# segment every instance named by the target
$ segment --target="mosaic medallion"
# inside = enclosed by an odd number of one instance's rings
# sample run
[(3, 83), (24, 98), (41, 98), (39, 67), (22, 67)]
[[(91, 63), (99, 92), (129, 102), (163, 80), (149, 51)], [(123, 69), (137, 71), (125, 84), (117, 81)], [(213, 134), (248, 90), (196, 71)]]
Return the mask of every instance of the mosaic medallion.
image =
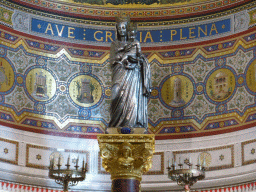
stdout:
[(208, 79), (206, 85), (206, 89), (207, 93), (210, 98), (211, 99), (215, 101), (223, 101), (229, 98), (232, 94), (235, 88), (235, 77), (233, 73), (228, 69), (224, 68), (225, 69), (219, 69), (212, 73)]
[(27, 74), (26, 79), (26, 87), (29, 94), (35, 99), (39, 101), (46, 101), (52, 98), (54, 95), (56, 91), (56, 82), (54, 78), (51, 74), (51, 73), (41, 68), (36, 68), (34, 69), (33, 69)]
[(182, 75), (175, 75), (166, 80), (163, 84), (161, 91), (161, 95), (164, 102), (168, 105), (172, 107), (180, 107), (185, 105), (189, 102), (193, 95), (193, 91), (194, 89), (193, 84), (190, 79)]
[(4, 59), (0, 58), (0, 92), (6, 92), (10, 90), (14, 83), (14, 72), (10, 64)]
[(71, 82), (69, 88), (69, 93), (71, 98), (77, 105), (85, 107), (89, 107), (94, 105), (99, 102), (100, 99), (102, 95), (102, 89), (100, 83), (94, 78), (90, 76), (86, 75), (82, 75), (75, 77)]
[(254, 61), (248, 68), (248, 70), (246, 74), (246, 82), (248, 87), (252, 92), (256, 93), (256, 62)]

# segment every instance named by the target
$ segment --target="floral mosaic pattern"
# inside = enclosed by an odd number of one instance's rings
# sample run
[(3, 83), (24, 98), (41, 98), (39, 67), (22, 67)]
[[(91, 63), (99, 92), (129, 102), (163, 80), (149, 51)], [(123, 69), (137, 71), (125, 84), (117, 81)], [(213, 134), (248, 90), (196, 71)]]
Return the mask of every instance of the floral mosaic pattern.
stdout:
[(151, 65), (152, 77), (151, 76), (152, 80), (152, 86), (154, 87), (158, 87), (163, 78), (166, 77), (166, 76), (171, 74), (171, 67), (161, 67), (155, 62), (154, 61)]
[(231, 57), (228, 57), (227, 60), (227, 65), (228, 65), (234, 68), (238, 75), (239, 74), (244, 73), (244, 71), (247, 65), (253, 57), (253, 50), (249, 51), (246, 52), (241, 49), (240, 49), (235, 56)]
[(184, 67), (184, 71), (189, 74), (195, 78), (196, 82), (202, 82), (205, 78), (205, 77), (209, 71), (213, 69), (215, 66), (213, 61), (207, 62), (206, 62), (199, 58), (194, 64), (187, 65)]
[(251, 105), (255, 103), (254, 98), (253, 96), (248, 93), (244, 87), (239, 87), (241, 88), (238, 88), (236, 93), (235, 95), (228, 104), (228, 109), (237, 109), (241, 111), (239, 112), (243, 112), (243, 111), (247, 105), (248, 106)]
[(108, 63), (103, 66), (105, 67), (93, 67), (92, 73), (98, 77), (99, 77), (102, 82), (103, 82), (105, 86), (111, 86), (111, 76), (112, 72), (111, 71), (111, 67), (109, 63)]
[(69, 60), (68, 62), (65, 58), (64, 58), (62, 58), (61, 57), (59, 61), (49, 61), (48, 63), (48, 67), (57, 73), (58, 77), (59, 77), (60, 81), (66, 81), (69, 77), (78, 72), (79, 72), (79, 66), (77, 65), (71, 65)]
[(155, 123), (155, 122), (161, 118), (170, 118), (171, 116), (171, 110), (167, 109), (164, 107), (163, 106), (158, 99), (151, 99), (148, 104), (148, 115), (149, 119)]
[(184, 109), (184, 115), (187, 116), (194, 116), (198, 118), (198, 119), (202, 119), (206, 114), (213, 113), (215, 112), (215, 106), (208, 102), (205, 97), (204, 95), (197, 95), (193, 101), (190, 106)]
[(15, 87), (15, 88), (12, 92), (12, 93), (6, 96), (5, 101), (6, 103), (14, 106), (17, 110), (17, 111), (21, 111), (23, 109), (31, 109), (31, 111), (34, 107), (34, 102), (29, 99), (26, 94), (23, 88), (19, 87)]
[(36, 64), (35, 59), (35, 57), (27, 56), (21, 48), (20, 50), (16, 52), (12, 51), (8, 51), (7, 54), (7, 56), (11, 61), (16, 68), (17, 72), (20, 73), (24, 73), (26, 69), (30, 67), (31, 66)]
[(48, 104), (46, 108), (49, 113), (54, 113), (54, 116), (58, 115), (61, 119), (62, 118), (69, 115), (73, 115), (73, 116), (78, 114), (78, 109), (72, 105), (65, 95), (60, 95), (50, 104)]
[(102, 118), (107, 122), (111, 121), (110, 120), (110, 108), (111, 100), (107, 99), (105, 99), (100, 106), (95, 109), (92, 110), (92, 117), (101, 118)]
[[(220, 128), (227, 129), (233, 125), (233, 119), (240, 116), (246, 118), (247, 113), (250, 108), (255, 107), (255, 92), (248, 87), (248, 75), (245, 73), (249, 64), (251, 67), (251, 78), (256, 77), (254, 71), (256, 66), (252, 63), (255, 47), (249, 45), (235, 45), (239, 48), (231, 52), (229, 50), (223, 54), (208, 53), (200, 54), (201, 50), (193, 52), (190, 57), (182, 58), (175, 60), (164, 58), (159, 59), (154, 57), (154, 53), (148, 53), (148, 58), (151, 62), (152, 86), (153, 90), (148, 104), (149, 132), (158, 135), (169, 135), (179, 133), (196, 133), (200, 129), (207, 131)], [(10, 113), (9, 108), (13, 109), (12, 116), (19, 115), (24, 111), (28, 112), (28, 117), (33, 115), (34, 119), (23, 123), (20, 125), (32, 125), (38, 129), (48, 127), (39, 125), (37, 122), (49, 123), (49, 118), (54, 119), (56, 126), (56, 130), (60, 128), (65, 121), (71, 122), (66, 130), (83, 134), (91, 134), (104, 132), (103, 128), (107, 127), (110, 120), (111, 88), (111, 67), (108, 60), (92, 57), (89, 62), (80, 62), (78, 57), (70, 59), (64, 55), (53, 58), (45, 54), (44, 56), (29, 51), (29, 47), (23, 48), (19, 41), (18, 49), (14, 49), (5, 45), (1, 45), (0, 51), (0, 55), (6, 63), (10, 63), (9, 68), (12, 67), (14, 72), (12, 80), (13, 84), (9, 90), (0, 92), (0, 103), (8, 108), (6, 114)], [(227, 76), (230, 83), (232, 81), (232, 91), (227, 98), (220, 100), (211, 99), (207, 91), (208, 88), (207, 83), (211, 80), (214, 94), (220, 94), (225, 90)], [(38, 88), (38, 97), (43, 97), (39, 94), (44, 94), (44, 80), (47, 80), (47, 89), (54, 91), (50, 99), (44, 100), (38, 100), (32, 97), (27, 87)], [(78, 96), (85, 96), (90, 93), (93, 94), (98, 87), (97, 97), (100, 96), (94, 104), (83, 102), (75, 102)], [(188, 98), (185, 105), (170, 105), (170, 102), (165, 102), (164, 94), (162, 94), (164, 90), (168, 90), (168, 97), (172, 96), (171, 101), (178, 100), (185, 99), (181, 96)], [(235, 115), (224, 121), (221, 117), (218, 120), (219, 114), (224, 115), (229, 113)], [(86, 131), (82, 130), (82, 126), (76, 124), (80, 120), (82, 122), (94, 122), (89, 125), (85, 123)], [(36, 74), (36, 70), (44, 71), (44, 74), (29, 78), (29, 73)], [(91, 80), (95, 84), (88, 84), (84, 77)], [(213, 117), (213, 122), (208, 123), (207, 117)], [(50, 126), (55, 126), (53, 121)], [(30, 79), (32, 83), (27, 85)], [(192, 118), (194, 123), (190, 125)], [(217, 85), (223, 88), (218, 89)], [(4, 108), (0, 113), (4, 113)], [(214, 74), (216, 70), (218, 73)], [(49, 78), (51, 75), (51, 82)]]

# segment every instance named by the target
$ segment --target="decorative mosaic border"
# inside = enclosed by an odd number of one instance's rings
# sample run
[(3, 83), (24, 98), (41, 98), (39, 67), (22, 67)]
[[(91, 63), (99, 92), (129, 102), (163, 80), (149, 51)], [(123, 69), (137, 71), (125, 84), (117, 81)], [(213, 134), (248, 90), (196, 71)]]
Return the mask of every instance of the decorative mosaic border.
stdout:
[[(226, 67), (226, 58), (236, 54), (238, 50), (254, 52), (256, 38), (255, 27), (244, 32), (230, 36), (228, 40), (225, 38), (218, 39), (218, 42), (210, 41), (192, 44), (188, 44), (187, 49), (185, 49), (181, 46), (160, 47), (158, 51), (154, 51), (155, 47), (144, 47), (143, 50), (148, 57), (149, 61), (161, 67), (167, 67), (173, 75), (179, 75), (184, 73), (184, 60), (186, 60), (186, 65), (191, 64), (199, 58), (205, 61), (213, 60), (216, 65), (216, 69), (221, 69), (223, 64), (225, 68), (234, 72), (237, 88), (245, 87), (252, 96), (256, 95), (248, 89), (245, 84), (246, 78), (245, 73), (241, 74), (235, 73), (233, 67)], [(185, 137), (193, 137), (224, 133), (249, 128), (256, 124), (255, 108), (254, 104), (247, 107), (242, 111), (234, 109), (226, 114), (221, 113), (227, 109), (227, 104), (224, 102), (216, 102), (207, 97), (207, 99), (216, 106), (216, 113), (204, 117), (200, 119), (193, 118), (171, 121), (170, 117), (154, 122), (150, 121), (150, 131), (156, 134), (156, 139), (181, 138), (186, 132)], [(54, 134), (74, 137), (74, 136), (95, 138), (96, 134), (104, 132), (104, 128), (108, 122), (97, 119), (90, 120), (89, 116), (83, 119), (65, 119), (61, 122), (54, 116), (41, 118), (45, 111), (45, 105), (35, 101), (35, 110), (31, 112), (27, 111), (19, 111), (6, 105), (0, 107), (1, 115), (0, 120), (3, 124), (20, 129), (32, 131), (47, 134)], [(71, 53), (68, 49), (74, 49), (82, 52), (88, 49), (88, 45), (81, 45), (58, 42), (53, 46), (53, 41), (40, 38), (36, 41), (33, 36), (22, 34), (4, 26), (0, 31), (0, 35), (1, 47), (14, 51), (19, 49), (28, 55), (34, 55), (39, 59), (35, 62), (42, 58), (56, 60), (61, 56), (79, 66), (80, 73), (87, 62), (88, 64), (86, 74), (90, 74), (93, 66), (104, 67), (107, 63), (107, 59), (109, 55), (109, 48), (103, 47), (94, 47), (95, 55), (90, 58), (84, 58)], [(199, 83), (193, 83), (196, 95), (206, 94), (204, 81)], [(16, 76), (15, 82), (18, 88), (24, 86), (25, 76), (15, 72)], [(160, 102), (165, 103), (159, 96), (161, 89), (155, 86), (153, 92), (152, 99), (160, 98)], [(104, 98), (109, 99), (109, 93), (110, 87), (101, 85), (103, 90)], [(184, 116), (184, 107), (173, 111), (171, 115), (179, 115)], [(59, 47), (52, 52), (47, 48), (52, 46)], [(64, 85), (61, 82), (58, 88), (58, 95)], [(100, 57), (96, 56), (96, 52), (105, 52)], [(4, 103), (4, 96), (0, 96), (0, 101)], [(0, 56), (6, 57), (5, 50)], [(84, 111), (80, 110), (78, 116)], [(211, 71), (207, 78), (213, 73)], [(172, 109), (169, 105), (164, 105), (166, 106)], [(59, 129), (66, 130), (61, 132)], [(13, 90), (12, 88), (7, 94)], [(65, 121), (66, 124), (61, 124)], [(85, 122), (86, 126), (82, 125)]]
[[(199, 4), (183, 6), (184, 7), (173, 7), (173, 6), (165, 8), (160, 9), (158, 8), (154, 9), (150, 8), (146, 10), (144, 6), (142, 10), (135, 9), (133, 10), (132, 8), (127, 10), (123, 9), (122, 10), (125, 14), (129, 14), (136, 18), (144, 17), (143, 20), (152, 18), (157, 17), (169, 17), (173, 16), (180, 17), (190, 17), (191, 15), (198, 14), (202, 15), (209, 12), (218, 12), (215, 10), (222, 9), (228, 9), (233, 8), (239, 5), (243, 5), (251, 0), (244, 0), (246, 1), (238, 0), (230, 0), (226, 1), (220, 0), (214, 2), (207, 2)], [(87, 15), (88, 16), (94, 17), (96, 16), (104, 18), (104, 17), (108, 17), (112, 18), (120, 14), (120, 7), (117, 6), (117, 9), (113, 8), (108, 9), (105, 5), (104, 8), (97, 6), (75, 6), (63, 3), (56, 3), (45, 1), (38, 1), (38, 3), (24, 0), (21, 4), (28, 6), (45, 10), (58, 11), (67, 13), (67, 11), (73, 14), (78, 14), (81, 16)], [(21, 3), (19, 0), (13, 0), (17, 3)]]
[(57, 151), (57, 149), (48, 147), (39, 146), (30, 144), (26, 144), (26, 167), (29, 167), (39, 169), (43, 169), (47, 170), (48, 168), (48, 166), (43, 166), (30, 163), (29, 162), (29, 149), (32, 148), (44, 150), (48, 150), (53, 152), (56, 151)]
[[(142, 21), (137, 26), (143, 26), (147, 27), (154, 26), (163, 26), (177, 24), (182, 24), (190, 22), (197, 22), (202, 20), (206, 20), (224, 16), (254, 7), (256, 3), (250, 0), (246, 0), (246, 2), (239, 0), (235, 0), (239, 3), (234, 3), (233, 0), (226, 1), (222, 0), (219, 0), (219, 2), (212, 2), (208, 5), (198, 5), (194, 7), (182, 8), (178, 7), (175, 11), (172, 6), (170, 9), (158, 10), (143, 10), (139, 11), (123, 10), (122, 11), (126, 12), (125, 14), (131, 15), (132, 19), (138, 21)], [(41, 12), (12, 3), (5, 0), (1, 0), (0, 3), (8, 7), (22, 11), (45, 17), (50, 18), (76, 23), (94, 25), (103, 26), (101, 25), (109, 26), (113, 26), (115, 25), (114, 21), (116, 16), (120, 13), (120, 9), (112, 10), (106, 10), (106, 8), (99, 8), (95, 7), (91, 8), (90, 7), (86, 8), (69, 7), (65, 5), (63, 6), (53, 6), (57, 8), (56, 13), (62, 12), (63, 11), (66, 15), (70, 14), (74, 17), (77, 13), (78, 18), (73, 18), (63, 17), (56, 15), (50, 15), (44, 12)], [(54, 8), (53, 10), (47, 6), (52, 5), (52, 7), (54, 3), (47, 3), (43, 1), (39, 1), (44, 7), (37, 6), (35, 7), (47, 11), (54, 12)], [(233, 5), (226, 5), (228, 10), (223, 12), (223, 7), (226, 3), (230, 3)], [(22, 2), (23, 5), (34, 6), (29, 3)], [(84, 20), (78, 19), (84, 17), (89, 20)], [(221, 9), (222, 12), (216, 13), (218, 9)], [(164, 21), (159, 21), (158, 22), (159, 18), (166, 20)], [(211, 15), (204, 16), (204, 14), (211, 14)], [(173, 18), (180, 18), (174, 21)], [(144, 22), (148, 20), (151, 20), (151, 22)], [(185, 19), (180, 19), (181, 17), (185, 17)], [(172, 21), (168, 21), (169, 18)], [(213, 8), (216, 6), (216, 9)], [(201, 17), (194, 17), (199, 16)]]
[(242, 151), (241, 150), (242, 161), (242, 165), (247, 165), (256, 163), (256, 159), (252, 159), (252, 160), (245, 161), (245, 151), (244, 147), (249, 144), (251, 143), (255, 143), (256, 141), (256, 139), (247, 141), (241, 143), (241, 147)]
[(15, 161), (10, 160), (2, 158), (0, 158), (0, 161), (16, 165), (18, 165), (19, 150), (19, 142), (7, 139), (1, 138), (0, 137), (0, 141), (6, 142), (9, 143), (16, 145), (16, 152)]
[[(51, 152), (57, 151), (57, 148), (53, 148), (49, 147), (41, 146), (30, 144), (26, 144), (26, 167), (29, 167), (39, 169), (43, 169), (47, 170), (50, 168), (47, 166), (43, 166), (31, 163), (29, 163), (29, 149), (32, 148), (44, 150), (53, 151)], [(89, 158), (90, 160), (89, 155), (90, 155), (88, 151), (74, 150), (65, 149), (64, 152), (71, 153), (75, 153), (86, 154), (86, 161), (88, 165), (88, 171), (90, 166), (89, 162)]]
[(178, 151), (174, 151), (172, 152), (174, 157), (174, 161), (176, 159), (176, 155), (181, 154), (186, 154), (195, 153), (204, 152), (215, 151), (225, 149), (230, 149), (231, 151), (231, 164), (227, 165), (218, 166), (208, 167), (205, 169), (208, 171), (219, 170), (223, 169), (234, 168), (234, 145), (226, 145), (228, 146), (215, 147), (202, 149), (190, 150)]
[(165, 157), (164, 152), (155, 152), (154, 155), (160, 155), (160, 168), (161, 166), (160, 170), (150, 171), (152, 170), (150, 170), (144, 174), (142, 175), (164, 175), (164, 161)]

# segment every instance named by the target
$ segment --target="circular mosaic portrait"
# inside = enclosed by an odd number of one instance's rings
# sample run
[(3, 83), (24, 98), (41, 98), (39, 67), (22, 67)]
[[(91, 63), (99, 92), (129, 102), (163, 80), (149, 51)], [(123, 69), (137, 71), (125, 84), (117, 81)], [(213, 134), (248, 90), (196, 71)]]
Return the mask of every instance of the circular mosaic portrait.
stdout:
[(206, 90), (208, 95), (212, 100), (221, 102), (229, 98), (232, 94), (235, 88), (235, 77), (233, 73), (228, 69), (219, 69), (217, 70), (211, 74), (207, 81), (206, 86)]
[(251, 91), (256, 93), (256, 61), (254, 61), (249, 67), (247, 72), (246, 75), (246, 82), (248, 87)]
[(14, 83), (14, 72), (10, 64), (4, 59), (0, 58), (0, 92), (6, 92), (10, 90)]
[(82, 75), (75, 77), (71, 82), (69, 88), (69, 92), (70, 96), (75, 103), (80, 106), (87, 107), (93, 106), (94, 105), (99, 102), (100, 99), (102, 95), (102, 89), (99, 82), (94, 78), (90, 76), (86, 75)]
[(175, 75), (166, 80), (163, 84), (161, 91), (161, 96), (164, 102), (168, 105), (172, 107), (180, 107), (186, 105), (190, 100), (193, 95), (193, 88), (194, 90), (193, 84), (190, 79), (182, 75)]
[(35, 99), (39, 101), (46, 101), (52, 98), (54, 95), (56, 91), (56, 82), (53, 76), (49, 72), (44, 69), (38, 68), (34, 68), (36, 69), (33, 69), (27, 74), (26, 79), (26, 87), (29, 94)]

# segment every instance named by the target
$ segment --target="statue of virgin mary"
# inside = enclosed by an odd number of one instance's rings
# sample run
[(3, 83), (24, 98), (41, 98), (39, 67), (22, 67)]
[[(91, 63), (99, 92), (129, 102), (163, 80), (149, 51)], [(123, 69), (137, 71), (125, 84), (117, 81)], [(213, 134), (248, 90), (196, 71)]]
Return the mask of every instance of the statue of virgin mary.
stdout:
[(141, 54), (141, 50), (140, 43), (136, 39), (136, 31), (137, 33), (136, 25), (130, 22), (129, 18), (125, 17), (118, 17), (116, 24), (116, 40), (111, 44), (110, 53), (110, 63), (112, 70), (112, 79), (111, 112), (111, 119), (108, 127), (123, 128), (127, 128), (133, 130), (133, 128), (144, 128), (147, 132), (148, 123), (147, 106), (148, 98), (151, 92), (151, 77), (150, 66), (145, 56)]

